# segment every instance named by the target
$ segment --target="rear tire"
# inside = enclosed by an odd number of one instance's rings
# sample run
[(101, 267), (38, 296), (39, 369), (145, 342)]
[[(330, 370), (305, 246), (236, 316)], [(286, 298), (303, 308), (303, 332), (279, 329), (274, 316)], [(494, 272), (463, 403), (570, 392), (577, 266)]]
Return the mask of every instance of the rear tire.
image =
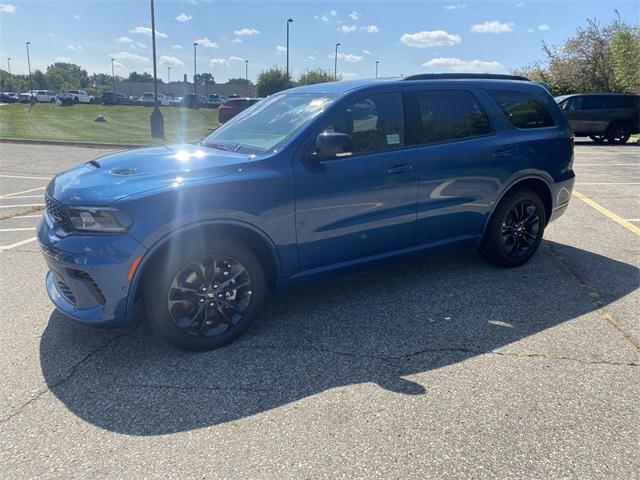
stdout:
[(479, 251), (484, 258), (498, 266), (507, 267), (516, 267), (524, 264), (532, 257), (537, 250), (541, 241), (546, 223), (546, 214), (543, 202), (537, 194), (530, 189), (522, 188), (511, 192), (501, 199), (487, 226)]
[(229, 238), (206, 244), (196, 245), (177, 241), (170, 249), (169, 253), (158, 258), (146, 273), (143, 295), (146, 312), (153, 329), (169, 342), (181, 348), (200, 351), (222, 347), (239, 337), (253, 322), (266, 293), (266, 282), (262, 265), (252, 251), (238, 241)]
[(626, 143), (629, 139), (631, 134), (630, 129), (628, 125), (624, 123), (619, 122), (613, 124), (608, 128), (607, 133), (607, 139), (609, 143), (616, 144), (622, 144)]

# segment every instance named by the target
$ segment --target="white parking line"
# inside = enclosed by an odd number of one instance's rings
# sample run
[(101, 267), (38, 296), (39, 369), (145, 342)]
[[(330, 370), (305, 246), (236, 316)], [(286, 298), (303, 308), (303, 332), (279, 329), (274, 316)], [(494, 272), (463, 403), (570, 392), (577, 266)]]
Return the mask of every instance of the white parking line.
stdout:
[(42, 198), (42, 195), (19, 195), (21, 196), (2, 197), (0, 197), (0, 200), (8, 200), (17, 199), (36, 198)]
[(13, 175), (12, 175), (0, 174), (0, 178), (11, 178), (24, 179), (45, 180), (50, 180), (52, 177), (29, 176)]
[[(30, 189), (12, 193), (6, 194), (0, 196), (0, 199), (7, 198), (12, 198), (16, 195), (19, 195), (24, 193), (28, 193), (36, 191), (45, 189), (47, 187), (43, 186), (42, 187), (38, 187)], [(26, 198), (24, 197), (14, 197), (17, 198)]]
[(37, 214), (39, 215), (15, 215), (15, 216), (3, 219), (4, 220), (9, 220), (25, 218), (41, 218), (42, 216), (42, 214)]
[(575, 185), (640, 185), (640, 182), (576, 182)]
[(576, 167), (587, 166), (603, 166), (607, 167), (614, 166), (637, 166), (640, 164), (634, 163), (619, 163), (615, 164), (609, 163), (593, 163), (589, 164), (585, 163), (576, 163), (575, 165)]
[(37, 203), (39, 204), (30, 204), (10, 205), (0, 205), (0, 208), (15, 208), (28, 207), (45, 206), (45, 204), (41, 203)]
[(28, 239), (4, 246), (0, 246), (0, 251), (4, 251), (12, 249), (26, 244), (32, 242), (36, 240), (36, 236)]
[(0, 232), (9, 232), (28, 231), (32, 231), (36, 229), (36, 227), (31, 227), (29, 228), (16, 228), (0, 229)]

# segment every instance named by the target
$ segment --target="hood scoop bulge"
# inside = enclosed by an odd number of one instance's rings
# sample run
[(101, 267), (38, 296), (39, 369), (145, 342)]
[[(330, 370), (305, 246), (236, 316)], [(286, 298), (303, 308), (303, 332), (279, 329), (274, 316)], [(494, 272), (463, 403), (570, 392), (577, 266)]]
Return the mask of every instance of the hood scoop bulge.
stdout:
[(127, 176), (131, 175), (135, 175), (139, 173), (139, 170), (135, 167), (118, 167), (111, 170), (110, 173), (114, 175)]

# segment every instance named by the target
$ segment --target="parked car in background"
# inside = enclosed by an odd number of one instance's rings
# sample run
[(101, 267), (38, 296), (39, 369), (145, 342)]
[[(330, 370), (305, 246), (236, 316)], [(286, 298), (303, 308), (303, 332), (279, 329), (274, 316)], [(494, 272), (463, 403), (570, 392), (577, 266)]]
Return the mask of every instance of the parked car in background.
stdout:
[(78, 103), (75, 96), (68, 92), (62, 92), (57, 95), (56, 100), (56, 104), (64, 106), (69, 106), (74, 105)]
[(627, 142), (631, 134), (640, 133), (640, 95), (630, 94), (578, 94), (561, 96), (554, 98), (577, 136), (583, 137), (587, 136), (597, 143), (601, 143), (606, 140), (611, 143), (621, 144)]
[(269, 96), (198, 143), (122, 151), (78, 166), (56, 176), (45, 189), (46, 212), (36, 234), (49, 270), (45, 286), (54, 305), (66, 315), (97, 327), (133, 327), (135, 301), (143, 299), (144, 312), (154, 330), (179, 347), (198, 350), (220, 347), (241, 335), (259, 315), (260, 304), (269, 290), (276, 291), (319, 277), (355, 270), (445, 246), (476, 246), (486, 259), (502, 267), (518, 267), (530, 260), (539, 247), (546, 226), (567, 211), (573, 187), (573, 132), (548, 91), (530, 81), (495, 75), (459, 76), (452, 80), (432, 74), (409, 76), (401, 80), (369, 80), (308, 85)]
[(57, 95), (57, 92), (50, 90), (34, 90), (33, 92), (37, 102), (42, 103), (55, 103)]
[(177, 96), (173, 97), (169, 97), (170, 106), (183, 106), (184, 102), (184, 101), (183, 97)]
[(226, 122), (248, 108), (261, 100), (260, 98), (229, 98), (228, 100), (218, 107), (218, 119), (221, 124)]
[[(153, 106), (155, 102), (154, 92), (144, 92), (142, 96), (135, 100), (136, 104), (147, 106)], [(162, 93), (158, 93), (158, 101), (160, 106), (169, 106), (170, 102), (169, 98)]]
[(197, 99), (194, 94), (187, 94), (183, 99), (183, 106), (190, 108), (201, 108), (207, 106), (207, 99), (201, 95), (197, 95)]
[(234, 93), (228, 96), (229, 99), (234, 98), (238, 98), (242, 97), (238, 94)]
[(0, 102), (5, 103), (14, 103), (18, 102), (18, 93), (14, 92), (2, 92), (0, 95)]
[(210, 94), (206, 100), (206, 105), (211, 108), (217, 108), (221, 105), (222, 101), (221, 97), (217, 94)]
[(92, 104), (95, 103), (95, 96), (89, 95), (86, 91), (82, 90), (68, 90), (68, 94), (72, 96), (74, 103)]
[(117, 92), (107, 91), (102, 93), (102, 105), (130, 105), (134, 104), (134, 100), (130, 98), (130, 97), (123, 93)]
[(37, 101), (35, 98), (34, 94), (31, 92), (22, 92), (18, 94), (18, 99), (20, 103), (28, 103)]

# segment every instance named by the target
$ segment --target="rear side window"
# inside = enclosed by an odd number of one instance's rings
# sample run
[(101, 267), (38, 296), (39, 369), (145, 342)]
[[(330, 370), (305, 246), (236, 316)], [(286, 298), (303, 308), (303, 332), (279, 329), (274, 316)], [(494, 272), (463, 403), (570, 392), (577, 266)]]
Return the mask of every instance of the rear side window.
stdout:
[(619, 95), (615, 96), (611, 96), (607, 97), (607, 108), (634, 108), (636, 103), (634, 97), (630, 95)]
[(544, 104), (533, 95), (529, 93), (524, 92), (501, 90), (492, 90), (487, 93), (495, 100), (514, 126), (523, 129), (550, 127), (555, 125), (555, 121)]
[(417, 133), (417, 142), (423, 144), (468, 138), (493, 133), (486, 113), (471, 92), (464, 90), (425, 90), (415, 94), (418, 105), (420, 122)]

